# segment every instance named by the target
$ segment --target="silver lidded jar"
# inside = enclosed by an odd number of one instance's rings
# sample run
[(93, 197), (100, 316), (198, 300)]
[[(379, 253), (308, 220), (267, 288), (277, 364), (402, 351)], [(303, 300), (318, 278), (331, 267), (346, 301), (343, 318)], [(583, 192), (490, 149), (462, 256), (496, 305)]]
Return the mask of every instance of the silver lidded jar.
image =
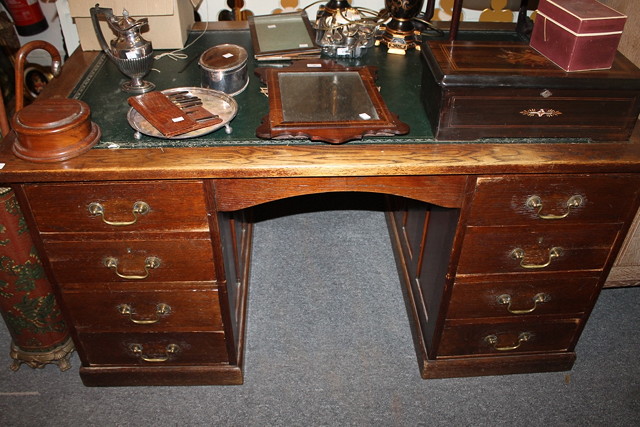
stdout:
[(201, 82), (202, 87), (217, 90), (225, 93), (231, 96), (234, 96), (242, 92), (248, 85), (247, 62), (248, 56), (247, 52), (243, 47), (232, 44), (222, 44), (210, 48), (203, 52), (199, 60), (199, 65), (201, 69)]

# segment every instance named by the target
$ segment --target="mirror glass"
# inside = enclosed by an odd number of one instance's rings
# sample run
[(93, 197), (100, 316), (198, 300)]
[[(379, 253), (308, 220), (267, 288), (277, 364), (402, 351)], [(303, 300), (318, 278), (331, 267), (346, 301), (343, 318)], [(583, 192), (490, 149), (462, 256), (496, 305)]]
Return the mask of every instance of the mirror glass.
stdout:
[(283, 122), (333, 122), (379, 120), (378, 115), (358, 72), (351, 71), (329, 73), (325, 72), (280, 72), (278, 75), (282, 106)]

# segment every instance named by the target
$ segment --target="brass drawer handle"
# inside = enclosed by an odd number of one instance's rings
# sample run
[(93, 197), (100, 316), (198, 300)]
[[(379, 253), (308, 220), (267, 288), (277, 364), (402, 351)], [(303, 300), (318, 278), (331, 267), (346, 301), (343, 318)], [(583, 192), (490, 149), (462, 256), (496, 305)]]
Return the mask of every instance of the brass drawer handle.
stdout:
[(146, 279), (149, 275), (149, 270), (159, 268), (160, 264), (160, 259), (152, 256), (146, 258), (144, 267), (145, 273), (141, 275), (127, 275), (123, 274), (118, 271), (118, 259), (114, 257), (106, 257), (103, 262), (106, 267), (112, 269), (118, 277), (129, 280), (139, 280)]
[(524, 250), (520, 248), (516, 248), (512, 250), (510, 255), (513, 259), (520, 260), (520, 266), (527, 269), (541, 269), (549, 266), (553, 259), (561, 257), (564, 253), (562, 248), (558, 247), (552, 247), (549, 251), (549, 256), (548, 261), (543, 264), (525, 264), (525, 254)]
[(128, 304), (121, 304), (116, 307), (119, 313), (123, 315), (128, 316), (131, 322), (136, 324), (143, 325), (153, 324), (158, 322), (162, 316), (165, 316), (171, 313), (171, 307), (167, 304), (163, 303), (159, 303), (156, 307), (155, 315), (156, 315), (155, 319), (134, 319), (135, 310)]
[(142, 360), (146, 362), (159, 363), (168, 361), (172, 356), (176, 354), (180, 351), (180, 347), (176, 344), (170, 344), (166, 346), (165, 352), (165, 356), (155, 357), (148, 356), (143, 354), (143, 345), (134, 343), (129, 346), (130, 351), (136, 356)]
[(572, 208), (577, 208), (581, 206), (584, 202), (583, 196), (577, 195), (573, 195), (566, 201), (565, 205), (567, 209), (566, 212), (560, 215), (550, 214), (542, 214), (543, 204), (542, 200), (538, 195), (533, 195), (527, 199), (526, 206), (533, 209), (537, 209), (536, 213), (538, 217), (544, 220), (548, 220), (561, 219), (566, 218), (570, 213)]
[(136, 223), (139, 215), (146, 215), (150, 210), (150, 206), (146, 202), (142, 201), (138, 201), (133, 204), (132, 212), (134, 219), (130, 221), (110, 221), (105, 218), (105, 210), (101, 203), (93, 202), (88, 205), (88, 210), (91, 215), (96, 216), (101, 216), (103, 222), (109, 225), (114, 226), (126, 226), (131, 225)]
[(515, 310), (511, 308), (512, 301), (512, 297), (508, 294), (503, 294), (497, 297), (498, 302), (503, 305), (507, 305), (507, 309), (510, 313), (515, 314), (524, 314), (531, 313), (536, 310), (539, 304), (548, 302), (551, 298), (548, 294), (542, 293), (537, 293), (533, 298), (533, 307), (528, 309)]
[(518, 340), (516, 344), (510, 346), (498, 347), (498, 337), (495, 335), (489, 335), (484, 338), (484, 341), (493, 347), (497, 351), (510, 351), (518, 349), (523, 343), (529, 341), (532, 337), (534, 335), (529, 332), (521, 332), (518, 336)]

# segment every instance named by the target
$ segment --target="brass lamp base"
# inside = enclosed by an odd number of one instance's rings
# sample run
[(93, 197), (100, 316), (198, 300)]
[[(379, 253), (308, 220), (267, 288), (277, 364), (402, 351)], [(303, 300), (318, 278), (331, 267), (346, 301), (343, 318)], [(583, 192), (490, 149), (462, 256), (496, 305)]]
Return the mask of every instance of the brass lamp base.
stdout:
[(75, 348), (72, 340), (69, 337), (65, 342), (53, 349), (47, 352), (32, 352), (23, 350), (16, 346), (12, 340), (11, 344), (10, 357), (14, 360), (9, 368), (13, 371), (17, 371), (23, 363), (35, 369), (37, 368), (41, 369), (48, 364), (56, 364), (62, 372), (71, 368), (70, 357)]
[(422, 7), (424, 0), (385, 0), (385, 4), (386, 10), (391, 19), (385, 26), (380, 42), (388, 47), (390, 53), (399, 53), (404, 54), (407, 50), (419, 47), (421, 42), (420, 31), (417, 31), (413, 23), (414, 18), (418, 15)]
[(420, 47), (421, 40), (420, 37), (420, 33), (414, 30), (408, 31), (396, 31), (386, 27), (380, 38), (380, 43), (386, 45), (389, 50), (389, 53), (403, 53), (408, 50)]

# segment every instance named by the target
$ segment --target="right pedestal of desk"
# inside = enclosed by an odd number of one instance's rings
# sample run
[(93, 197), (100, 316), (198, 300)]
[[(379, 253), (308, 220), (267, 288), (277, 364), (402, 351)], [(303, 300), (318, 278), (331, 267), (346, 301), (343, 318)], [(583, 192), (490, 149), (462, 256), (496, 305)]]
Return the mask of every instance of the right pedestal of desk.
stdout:
[(423, 378), (453, 377), (570, 370), (575, 359), (574, 349), (637, 208), (640, 176), (620, 174), (593, 174), (589, 175), (534, 175), (470, 177), (464, 203), (460, 209), (448, 209), (405, 199), (392, 199), (388, 221), (399, 269), (405, 284), (405, 296), (412, 320), (414, 338)]

